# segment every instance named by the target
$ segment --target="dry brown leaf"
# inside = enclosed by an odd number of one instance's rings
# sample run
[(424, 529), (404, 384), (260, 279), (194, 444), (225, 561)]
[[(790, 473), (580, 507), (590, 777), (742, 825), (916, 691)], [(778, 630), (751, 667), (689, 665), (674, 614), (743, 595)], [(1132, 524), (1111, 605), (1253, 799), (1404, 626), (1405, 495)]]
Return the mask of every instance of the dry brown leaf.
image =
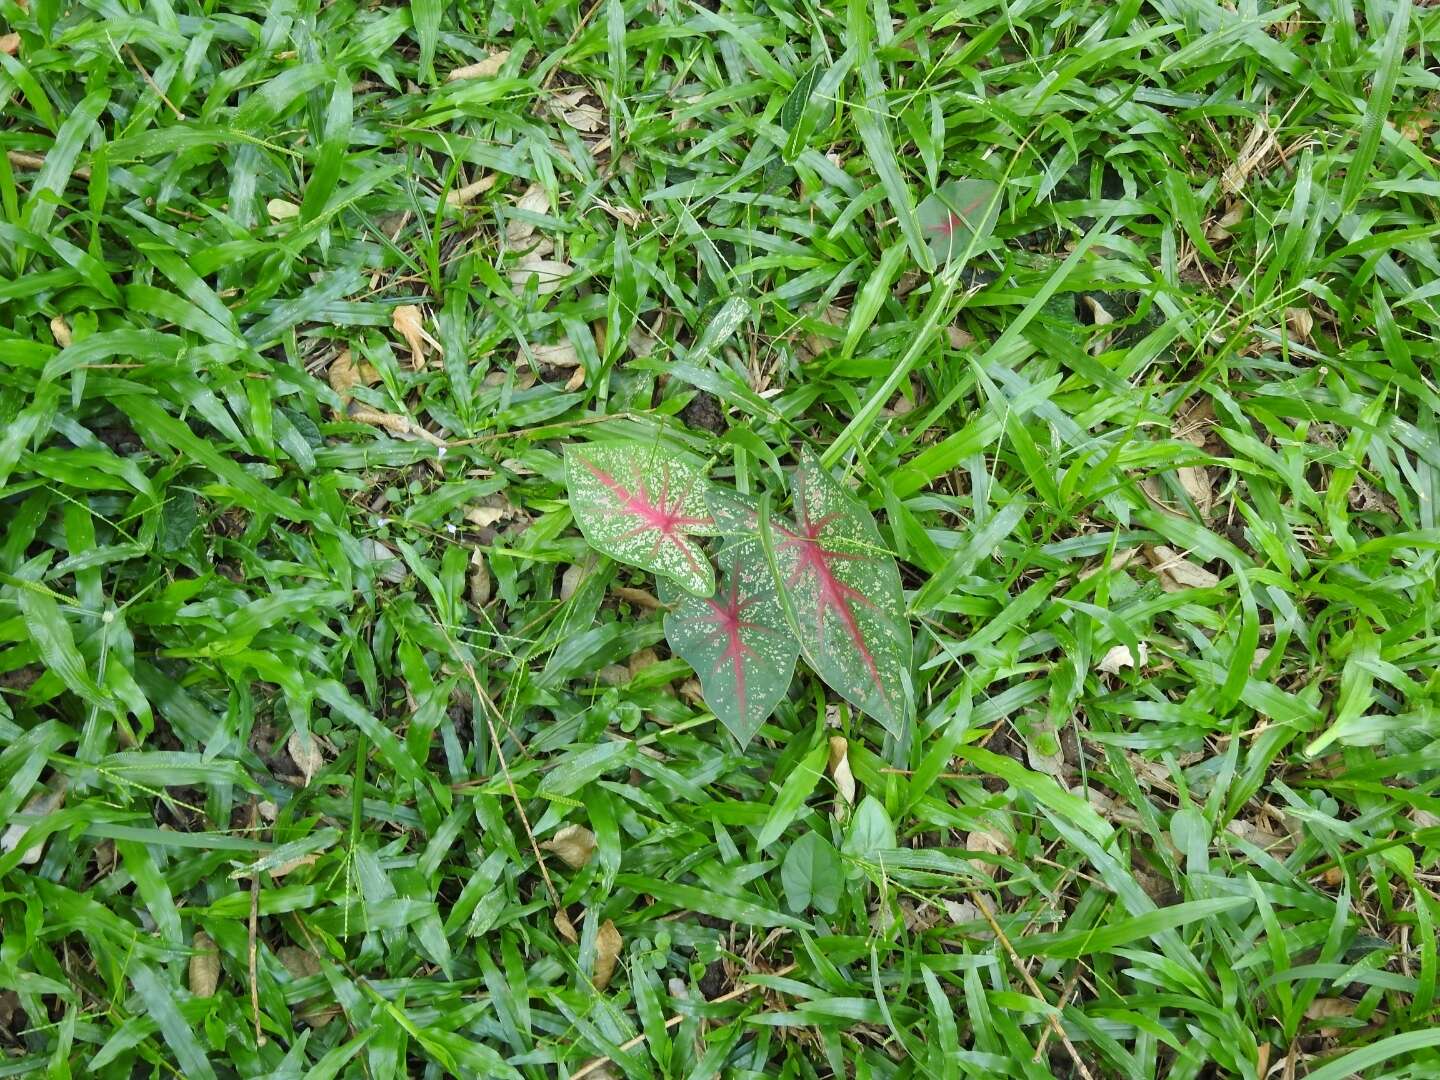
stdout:
[(62, 316), (56, 316), (50, 320), (50, 328), (55, 341), (60, 348), (68, 348), (73, 342), (72, 331)]
[(570, 564), (562, 574), (560, 586), (559, 598), (562, 603), (570, 600), (589, 572), (588, 566), (581, 564)]
[(303, 734), (298, 730), (292, 730), (287, 742), (287, 749), (304, 779), (307, 787), (314, 776), (325, 763), (325, 758), (317, 737), (312, 733)]
[(548, 260), (533, 253), (524, 257), (510, 272), (512, 287), (518, 292), (523, 292), (532, 277), (536, 279), (537, 291), (540, 296), (547, 296), (557, 291), (565, 279), (572, 273), (573, 267), (564, 261)]
[[(1178, 902), (1180, 898), (1170, 878), (1161, 874), (1153, 873), (1142, 867), (1137, 867), (1132, 870), (1137, 883), (1141, 888), (1157, 906), (1164, 907)], [(1167, 842), (1167, 846), (1173, 848), (1173, 844)]]
[(582, 91), (559, 95), (551, 102), (552, 112), (574, 129), (583, 133), (592, 133), (606, 127), (605, 115), (600, 108), (583, 100), (586, 92)]
[(1083, 298), (1090, 311), (1094, 326), (1104, 326), (1112, 324), (1116, 321), (1115, 316), (1104, 307), (1096, 296), (1089, 294), (1083, 294)]
[(325, 1005), (319, 1004), (308, 1007), (300, 1013), (300, 1020), (312, 1029), (321, 1029), (340, 1016), (342, 1012), (341, 1006), (334, 1004)]
[(912, 388), (908, 393), (904, 391), (899, 392), (888, 406), (881, 410), (881, 416), (886, 417), (903, 417), (914, 411), (915, 407), (914, 393)]
[(614, 205), (598, 197), (592, 196), (591, 199), (593, 203), (630, 228), (637, 228), (645, 218), (643, 214), (629, 207)]
[(1286, 307), (1285, 312), (1285, 318), (1288, 327), (1297, 340), (1303, 343), (1311, 342), (1314, 326), (1314, 316), (1307, 307)]
[(963, 924), (982, 920), (982, 914), (974, 904), (968, 901), (956, 901), (945, 898), (942, 902), (951, 921), (956, 924)]
[[(1013, 849), (1008, 838), (996, 829), (988, 827), (972, 831), (967, 835), (966, 844), (967, 850), (972, 852), (1005, 855)], [(994, 866), (991, 862), (978, 860), (971, 864), (976, 870), (989, 876), (994, 875)]]
[(1094, 809), (1107, 820), (1118, 824), (1129, 825), (1140, 825), (1141, 820), (1138, 814), (1129, 806), (1118, 802), (1100, 789), (1092, 787), (1080, 792), (1077, 787), (1075, 794), (1082, 794)]
[[(1172, 424), (1172, 435), (1177, 439), (1203, 450), (1207, 444), (1214, 421), (1213, 401), (1206, 396), (1193, 401), (1178, 413)], [(1216, 499), (1209, 471), (1205, 466), (1185, 466), (1177, 468), (1177, 477), (1181, 486), (1203, 515), (1215, 505)]]
[(1240, 200), (1232, 200), (1227, 206), (1224, 214), (1208, 228), (1206, 234), (1207, 238), (1213, 241), (1222, 241), (1228, 239), (1231, 235), (1230, 230), (1244, 219), (1245, 203)]
[(293, 945), (285, 945), (276, 950), (276, 957), (292, 979), (298, 980), (321, 974), (321, 968), (315, 956), (307, 950)]
[[(1341, 998), (1325, 997), (1316, 997), (1305, 1010), (1306, 1019), (1319, 1020), (1353, 1017), (1356, 1007), (1356, 1002)], [(1342, 1029), (1338, 1026), (1322, 1024), (1319, 1028), (1319, 1034), (1325, 1037), (1333, 1037), (1338, 1035)]]
[[(900, 898), (899, 905), (904, 926), (910, 933), (924, 933), (940, 923), (946, 917), (943, 909), (931, 902), (918, 902), (905, 898)], [(885, 925), (885, 915), (881, 915), (880, 925)], [(887, 906), (881, 905), (882, 909)]]
[(357, 386), (369, 386), (380, 382), (380, 372), (368, 362), (355, 363), (349, 348), (343, 350), (331, 363), (327, 371), (327, 379), (332, 389), (347, 403), (350, 399), (350, 391)]
[(408, 575), (408, 570), (398, 554), (382, 542), (371, 537), (367, 537), (360, 541), (361, 551), (372, 564), (381, 579), (392, 584), (403, 582)]
[(192, 946), (196, 951), (190, 956), (188, 964), (188, 982), (190, 993), (197, 998), (207, 998), (215, 995), (220, 974), (220, 964), (218, 947), (213, 939), (205, 931), (197, 931), (192, 937)]
[(647, 329), (638, 324), (631, 328), (627, 340), (627, 345), (634, 356), (641, 359), (648, 358), (662, 342), (652, 329)]
[(1257, 117), (1255, 124), (1235, 160), (1227, 166), (1222, 175), (1221, 182), (1222, 190), (1229, 195), (1237, 195), (1244, 187), (1250, 175), (1260, 162), (1276, 148), (1277, 144), (1266, 117)]
[(466, 521), (478, 528), (485, 528), (493, 526), (508, 515), (509, 511), (507, 507), (501, 506), (476, 505), (468, 507), (464, 510), (463, 515)]
[(970, 931), (967, 936), (982, 940), (992, 940), (994, 935), (981, 909), (975, 904), (969, 901), (957, 901), (945, 898), (941, 901), (952, 924), (957, 925), (982, 924), (980, 928)]
[(704, 705), (703, 690), (697, 678), (691, 678), (684, 681), (679, 688), (679, 696), (693, 706), (700, 707)]
[(399, 305), (392, 310), (392, 326), (403, 337), (411, 354), (412, 366), (417, 370), (424, 367), (425, 359), (425, 349), (427, 345), (438, 354), (444, 354), (440, 344), (424, 329), (422, 312), (417, 305)]
[(612, 919), (607, 919), (598, 930), (596, 937), (596, 953), (593, 983), (597, 990), (604, 990), (612, 979), (623, 944), (621, 936)]
[(1174, 592), (1189, 588), (1209, 588), (1218, 585), (1220, 580), (1217, 576), (1185, 558), (1181, 553), (1163, 545), (1155, 545), (1146, 549), (1153, 571), (1160, 580), (1163, 589), (1168, 592)]
[(503, 370), (491, 371), (483, 378), (483, 385), (490, 387), (501, 386), (513, 382), (513, 389), (518, 390), (528, 389), (536, 383), (536, 372), (528, 366), (513, 372)]
[(468, 79), (493, 77), (499, 72), (510, 55), (510, 50), (501, 50), (492, 52), (483, 60), (457, 68), (449, 72), (446, 78), (446, 82), (451, 82)]
[[(825, 353), (839, 339), (839, 335), (833, 336), (817, 332), (811, 332), (803, 339), (798, 350), (799, 359), (803, 362)], [(850, 317), (848, 309), (832, 304), (826, 306), (822, 311), (816, 312), (814, 305), (807, 305), (801, 310), (805, 315), (824, 325), (837, 328), (843, 327)]]
[(10, 33), (0, 36), (0, 53), (11, 56), (17, 55), (20, 44), (20, 37), (18, 33)]
[(1435, 121), (1428, 111), (1414, 116), (1403, 124), (1400, 129), (1402, 137), (1409, 141), (1417, 143), (1423, 139), (1430, 128), (1434, 126)]
[[(894, 287), (893, 292), (898, 299), (906, 296), (928, 280), (929, 276), (913, 268), (902, 272)], [(842, 167), (837, 157), (836, 164)]]
[(453, 207), (466, 206), (495, 186), (497, 179), (496, 174), (489, 174), (459, 188), (452, 189), (447, 193), (446, 200), (447, 204)]
[(1117, 674), (1122, 668), (1131, 667), (1141, 668), (1148, 661), (1148, 644), (1142, 641), (1138, 643), (1138, 657), (1127, 645), (1116, 645), (1111, 647), (1102, 658), (1096, 668), (1100, 673)]
[(482, 608), (490, 599), (492, 594), (492, 579), (483, 553), (478, 548), (472, 551), (470, 576), (468, 581), (470, 602)]
[[(285, 945), (276, 950), (276, 956), (291, 978), (298, 981), (321, 974), (321, 967), (317, 958), (307, 950), (293, 945)], [(298, 1016), (310, 1028), (322, 1028), (341, 1014), (338, 1005), (330, 1004), (326, 1005), (318, 1004), (305, 1007)]]
[(579, 939), (573, 923), (563, 909), (556, 911), (553, 918), (554, 925), (561, 936), (572, 944), (577, 944)]
[(444, 450), (446, 441), (405, 416), (380, 411), (352, 402), (349, 411), (349, 418), (355, 421), (381, 427), (400, 438), (411, 439), (420, 439)]
[[(57, 810), (63, 804), (69, 781), (61, 776), (54, 790), (43, 790), (29, 800), (21, 812), (27, 815), (47, 816)], [(33, 822), (13, 822), (6, 830), (0, 840), (0, 856), (8, 855), (16, 849), (25, 833), (32, 827)], [(18, 864), (22, 866), (32, 865), (40, 861), (45, 845), (43, 840), (26, 849)]]
[(281, 863), (272, 868), (269, 872), (272, 878), (278, 880), (302, 867), (316, 865), (320, 856), (316, 853), (309, 853)]
[(1440, 825), (1440, 816), (1428, 810), (1417, 808), (1412, 809), (1409, 816), (1413, 823), (1419, 828), (1434, 828)]
[(1158, 478), (1153, 475), (1148, 475), (1139, 480), (1139, 485), (1144, 495), (1155, 508), (1173, 517), (1188, 518), (1188, 513), (1180, 510), (1167, 501), (1166, 495), (1160, 485)]
[(577, 367), (571, 374), (564, 386), (564, 392), (573, 392), (579, 389), (584, 385), (586, 376), (583, 368)]
[(856, 783), (848, 759), (848, 743), (844, 736), (835, 735), (829, 738), (829, 747), (828, 772), (835, 784), (840, 797), (846, 805), (853, 805), (856, 795)]
[[(1118, 549), (1108, 562), (1108, 570), (1114, 572), (1121, 570), (1141, 552), (1139, 548)], [(1100, 563), (1079, 572), (1078, 579), (1083, 581), (1101, 572), (1107, 568), (1107, 563)]]
[(618, 598), (647, 610), (660, 610), (665, 607), (653, 594), (646, 590), (625, 586), (614, 586), (611, 591)]
[(594, 854), (596, 843), (594, 833), (586, 827), (576, 824), (569, 824), (558, 831), (553, 838), (540, 844), (541, 849), (553, 852), (572, 869), (584, 868)]
[[(542, 216), (550, 213), (551, 207), (549, 197), (544, 187), (539, 184), (531, 184), (517, 202), (515, 209)], [(517, 218), (509, 221), (506, 226), (505, 233), (507, 244), (512, 247), (524, 243), (535, 231), (535, 224), (527, 220)]]
[(1204, 449), (1210, 436), (1210, 432), (1215, 422), (1214, 401), (1207, 396), (1200, 396), (1187, 403), (1177, 414), (1172, 424), (1172, 434), (1175, 438), (1185, 441), (1198, 448)]
[(969, 332), (959, 326), (947, 326), (946, 331), (947, 341), (950, 348), (957, 350), (963, 350), (975, 344), (977, 339)]
[(636, 652), (627, 659), (627, 669), (632, 679), (646, 669), (660, 662), (660, 658), (653, 648), (647, 648)]
[(292, 220), (298, 217), (300, 213), (300, 206), (290, 201), (274, 198), (267, 202), (267, 212), (272, 222), (277, 223)]
[[(536, 364), (562, 368), (573, 368), (579, 366), (581, 361), (575, 346), (567, 340), (552, 344), (531, 346), (528, 351)], [(529, 362), (523, 350), (516, 358), (517, 367)]]
[(1235, 818), (1226, 823), (1226, 832), (1242, 839), (1272, 854), (1283, 857), (1293, 852), (1296, 845), (1294, 836), (1283, 836), (1265, 828), (1253, 821), (1241, 818)]
[(597, 674), (601, 682), (612, 687), (620, 687), (626, 685), (630, 680), (630, 673), (624, 666), (617, 664), (609, 664), (601, 668)]
[(1214, 505), (1215, 496), (1207, 468), (1203, 466), (1183, 466), (1176, 469), (1180, 484), (1202, 515), (1207, 515)]

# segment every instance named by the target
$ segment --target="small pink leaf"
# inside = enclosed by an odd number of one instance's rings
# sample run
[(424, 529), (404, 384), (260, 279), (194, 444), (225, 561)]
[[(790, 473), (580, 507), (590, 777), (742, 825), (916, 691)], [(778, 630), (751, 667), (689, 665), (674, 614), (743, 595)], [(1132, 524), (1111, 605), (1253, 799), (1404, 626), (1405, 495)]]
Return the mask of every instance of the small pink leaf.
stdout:
[(721, 554), (722, 576), (718, 593), (711, 598), (684, 597), (664, 619), (666, 637), (672, 650), (689, 662), (700, 680), (704, 700), (743, 748), (776, 707), (791, 683), (798, 649), (775, 590), (775, 583), (758, 541), (748, 539), (728, 548)]
[(996, 195), (999, 186), (989, 180), (969, 179), (945, 183), (921, 203), (915, 212), (932, 251), (941, 264), (968, 251), (973, 254), (983, 246), (998, 219), (1001, 201)]
[(793, 477), (796, 524), (772, 520), (778, 584), (798, 625), (800, 647), (807, 661), (828, 685), (898, 736), (903, 732), (909, 713), (908, 673), (912, 644), (898, 567), (883, 542), (872, 515), (832, 478), (814, 456), (806, 451)]
[(714, 592), (714, 573), (705, 553), (690, 537), (714, 532), (714, 527), (704, 496), (708, 484), (700, 468), (672, 452), (648, 445), (623, 443), (568, 445), (565, 450), (567, 486), (572, 511), (590, 546), (613, 558), (670, 579), (691, 593), (705, 597)]

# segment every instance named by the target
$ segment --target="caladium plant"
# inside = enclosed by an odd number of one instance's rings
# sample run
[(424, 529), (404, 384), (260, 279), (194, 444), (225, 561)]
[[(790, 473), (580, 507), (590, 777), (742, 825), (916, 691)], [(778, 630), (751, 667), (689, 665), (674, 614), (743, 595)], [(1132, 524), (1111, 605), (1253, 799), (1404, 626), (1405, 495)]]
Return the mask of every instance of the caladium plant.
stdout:
[(782, 699), (790, 684), (799, 650), (778, 597), (775, 582), (757, 541), (747, 540), (732, 545), (721, 553), (722, 576), (716, 594), (710, 597), (683, 596), (664, 618), (665, 636), (672, 650), (692, 666), (700, 682), (705, 702), (744, 747)]
[(1000, 211), (1000, 200), (997, 196), (998, 185), (991, 181), (980, 179), (968, 179), (944, 183), (917, 207), (916, 214), (931, 250), (941, 265), (957, 256), (979, 250), (993, 229)]
[(695, 595), (709, 596), (715, 589), (713, 566), (694, 537), (715, 532), (705, 499), (706, 479), (700, 467), (652, 446), (630, 443), (567, 445), (565, 452), (566, 476), (572, 513), (590, 545), (611, 557), (669, 579)]
[(813, 455), (807, 452), (793, 476), (795, 524), (770, 521), (775, 577), (805, 659), (831, 688), (877, 719), (894, 735), (901, 735), (908, 715), (908, 676), (912, 644), (898, 567), (884, 544), (872, 515), (841, 487)]
[[(698, 468), (674, 456), (623, 443), (566, 448), (566, 466), (572, 510), (591, 545), (608, 555), (654, 573), (685, 591), (662, 586), (661, 596), (672, 607), (663, 624), (671, 649), (695, 669), (707, 705), (744, 746), (783, 698), (800, 654), (828, 686), (901, 737), (910, 713), (909, 669), (912, 645), (898, 568), (868, 510), (847, 492), (808, 451), (792, 475), (793, 519), (761, 512), (753, 501), (708, 482)], [(697, 538), (718, 534), (726, 538), (718, 556), (723, 571), (717, 593), (710, 559)]]

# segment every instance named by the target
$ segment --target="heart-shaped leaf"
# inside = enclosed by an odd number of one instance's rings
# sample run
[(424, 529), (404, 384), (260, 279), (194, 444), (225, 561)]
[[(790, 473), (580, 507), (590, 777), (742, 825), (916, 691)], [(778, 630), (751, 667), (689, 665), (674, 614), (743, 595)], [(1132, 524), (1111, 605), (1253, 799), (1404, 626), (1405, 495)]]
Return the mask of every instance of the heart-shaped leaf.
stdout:
[(947, 182), (923, 201), (917, 209), (916, 214), (931, 250), (940, 265), (963, 253), (979, 251), (993, 229), (999, 214), (1001, 201), (997, 196), (998, 184), (981, 178)]
[(812, 906), (823, 913), (833, 914), (836, 910), (843, 891), (844, 875), (839, 854), (831, 843), (818, 833), (811, 831), (800, 837), (789, 849), (782, 864), (781, 879), (790, 911), (798, 913)]
[(792, 678), (798, 650), (776, 592), (774, 579), (758, 542), (749, 539), (729, 547), (721, 554), (722, 576), (717, 595), (707, 598), (685, 596), (664, 619), (665, 634), (672, 650), (689, 662), (699, 678), (705, 702), (744, 748), (783, 697)]
[(714, 592), (714, 571), (703, 550), (690, 537), (715, 532), (704, 496), (708, 484), (699, 466), (654, 446), (631, 443), (568, 445), (565, 450), (567, 488), (572, 511), (590, 546), (615, 559), (668, 578), (695, 595), (707, 596)]
[(898, 567), (882, 541), (872, 515), (834, 480), (813, 454), (806, 452), (793, 478), (796, 525), (772, 518), (770, 525), (780, 596), (794, 622), (803, 656), (827, 684), (899, 737), (909, 715), (908, 673), (912, 646)]

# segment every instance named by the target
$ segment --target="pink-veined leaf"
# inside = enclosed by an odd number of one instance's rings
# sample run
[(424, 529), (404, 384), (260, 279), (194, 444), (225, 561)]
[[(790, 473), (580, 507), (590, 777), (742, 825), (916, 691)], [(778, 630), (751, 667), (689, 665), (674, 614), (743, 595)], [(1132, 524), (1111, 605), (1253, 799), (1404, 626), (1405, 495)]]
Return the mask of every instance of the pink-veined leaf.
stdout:
[(799, 651), (776, 592), (774, 579), (759, 543), (751, 539), (728, 547), (720, 556), (722, 572), (718, 591), (710, 598), (684, 596), (663, 621), (670, 648), (690, 664), (699, 679), (706, 704), (725, 725), (743, 749), (789, 689)]
[(910, 710), (909, 671), (912, 643), (898, 567), (883, 542), (872, 515), (840, 486), (812, 453), (806, 452), (793, 477), (795, 523), (772, 518), (769, 523), (778, 587), (798, 635), (800, 648), (808, 663), (830, 687), (883, 724), (895, 736), (903, 734)]
[(672, 580), (687, 591), (704, 597), (712, 594), (715, 587), (713, 567), (693, 536), (711, 534), (715, 529), (704, 498), (708, 483), (699, 467), (671, 452), (651, 445), (633, 443), (569, 444), (565, 449), (566, 476), (570, 507), (590, 546), (615, 559)]
[(980, 250), (998, 219), (1001, 201), (997, 196), (998, 184), (978, 178), (944, 183), (920, 204), (916, 212), (921, 228), (938, 263), (942, 264), (969, 251), (973, 253)]
[(714, 524), (715, 533), (729, 542), (750, 542), (757, 545), (755, 553), (763, 558), (759, 548), (759, 519), (757, 507), (753, 499), (722, 487), (711, 486), (706, 493), (707, 508)]

